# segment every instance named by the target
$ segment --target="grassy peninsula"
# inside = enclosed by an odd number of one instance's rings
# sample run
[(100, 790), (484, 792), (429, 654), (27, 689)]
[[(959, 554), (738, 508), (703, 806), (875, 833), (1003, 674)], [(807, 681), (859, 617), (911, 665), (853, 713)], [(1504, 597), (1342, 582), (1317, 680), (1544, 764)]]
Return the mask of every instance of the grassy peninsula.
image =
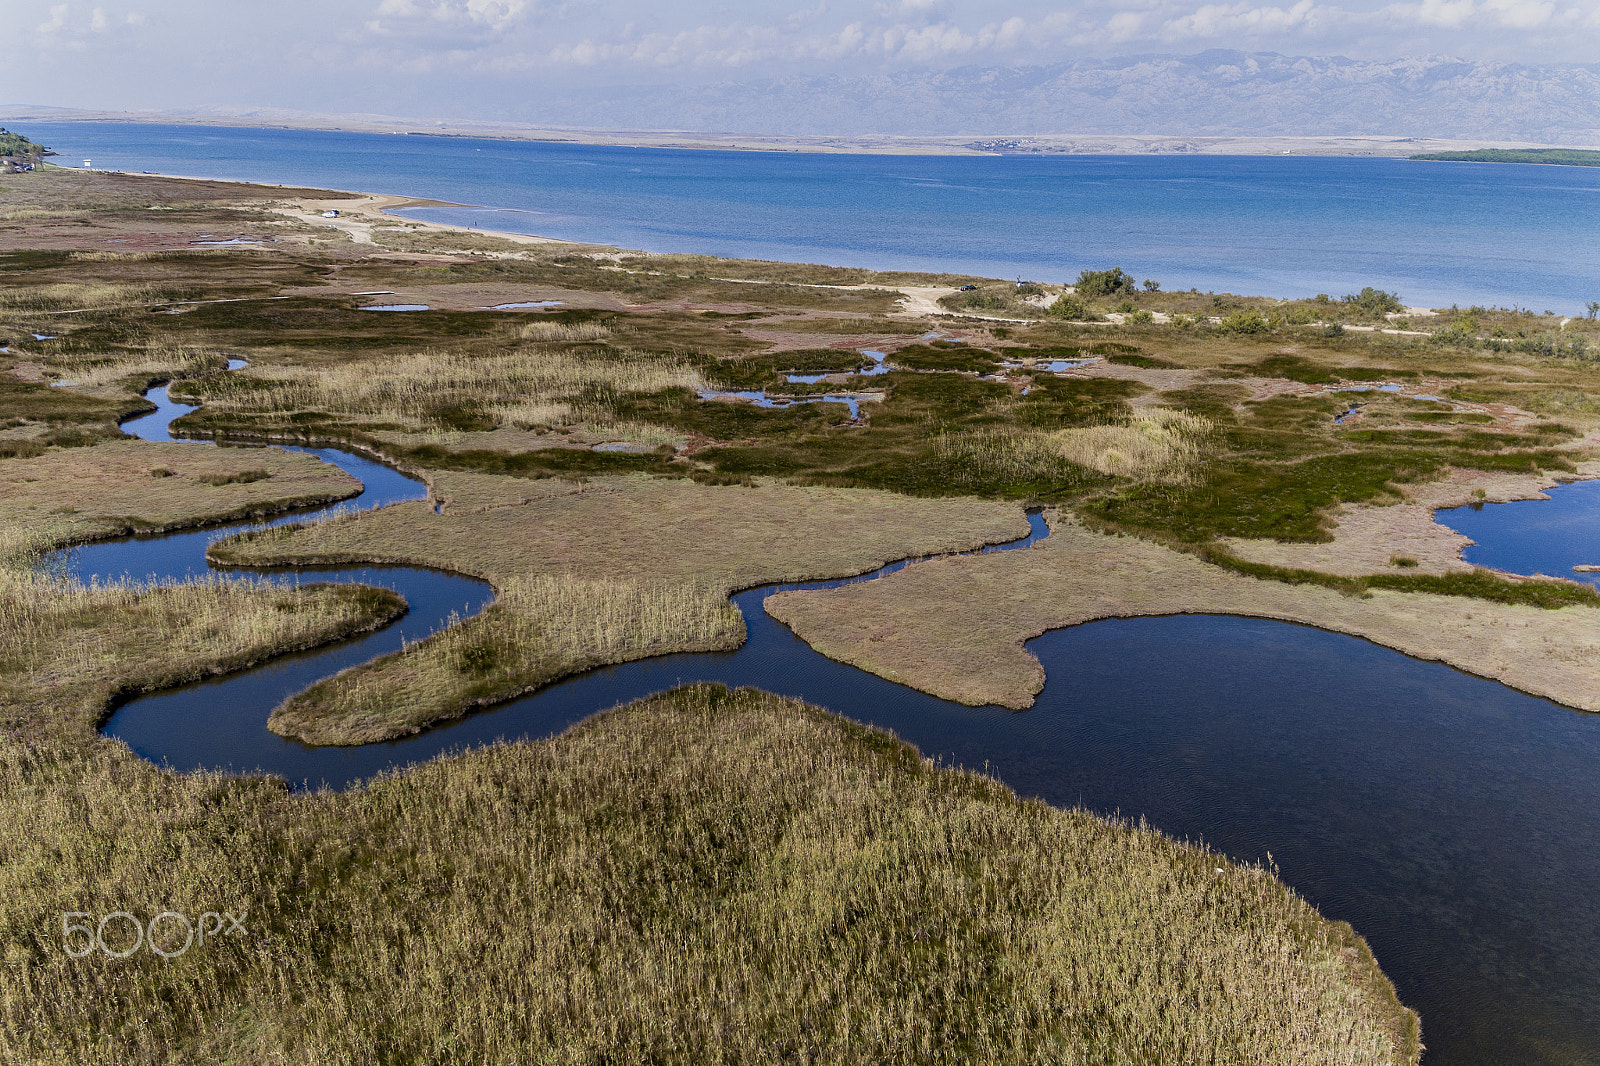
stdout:
[(1415, 155), (1408, 157), (1415, 160), (1436, 161), (1517, 163), (1577, 166), (1600, 166), (1600, 150), (1553, 149), (1482, 149), (1465, 151), (1429, 153)]
[[(1111, 266), (1031, 283), (643, 253), (452, 230), (381, 213), (393, 198), (52, 170), (10, 176), (0, 193), (0, 484), (11, 484), (0, 518), (12, 563), (0, 603), (15, 641), (0, 653), (0, 916), (9, 961), (0, 1010), (5, 1046), (26, 1061), (508, 1060), (1084, 1061), (1416, 1062), (1419, 1033), (1356, 933), (1317, 914), (1271, 876), (1126, 824), (1022, 802), (988, 779), (929, 765), (896, 741), (767, 694), (696, 687), (609, 712), (553, 740), (463, 753), (338, 794), (290, 794), (277, 781), (168, 774), (94, 731), (116, 694), (196, 677), (382, 623), (401, 606), (376, 589), (277, 589), (233, 580), (86, 590), (26, 564), (50, 544), (336, 498), (353, 487), (300, 455), (129, 442), (116, 428), (157, 380), (199, 408), (174, 428), (233, 444), (330, 441), (383, 456), (429, 483), (429, 502), (230, 539), (214, 555), (235, 562), (406, 561), (484, 575), (499, 597), (479, 618), (321, 684), (279, 708), (274, 728), (319, 743), (362, 742), (419, 729), (592, 665), (742, 640), (728, 592), (769, 580), (854, 574), (893, 558), (1011, 539), (1025, 530), (1024, 506), (1045, 506), (1056, 533), (1037, 550), (929, 563), (848, 591), (777, 598), (772, 609), (828, 653), (954, 696), (1027, 702), (1036, 669), (1017, 643), (1032, 632), (1105, 614), (1194, 609), (1263, 614), (1370, 636), (1587, 707), (1599, 614), (1590, 588), (1556, 576), (1474, 572), (1432, 506), (1534, 496), (1554, 478), (1600, 473), (1600, 322), (1516, 308), (1415, 308), (1378, 289), (1289, 300), (1168, 290)], [(73, 960), (61, 951), (62, 911), (195, 910), (249, 906), (251, 936), (169, 967), (156, 958)], [(931, 661), (953, 645), (970, 651), (959, 668)]]

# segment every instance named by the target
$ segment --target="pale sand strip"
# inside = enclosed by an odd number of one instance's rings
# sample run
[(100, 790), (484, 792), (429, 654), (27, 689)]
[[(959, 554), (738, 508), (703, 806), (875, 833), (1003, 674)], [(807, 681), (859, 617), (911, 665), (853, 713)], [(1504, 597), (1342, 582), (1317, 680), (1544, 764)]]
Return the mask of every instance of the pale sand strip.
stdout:
[(1060, 521), (1050, 537), (1028, 550), (929, 561), (876, 581), (826, 591), (781, 593), (767, 599), (765, 608), (823, 654), (944, 698), (967, 704), (1027, 708), (1044, 684), (1044, 668), (1022, 643), (1049, 630), (1105, 618), (1210, 613), (1272, 618), (1358, 636), (1418, 658), (1436, 661), (1586, 710), (1600, 711), (1600, 610), (1578, 607), (1553, 610), (1497, 604), (1469, 598), (1377, 591), (1364, 600), (1316, 586), (1252, 579), (1140, 539), (1096, 534), (1069, 520)]

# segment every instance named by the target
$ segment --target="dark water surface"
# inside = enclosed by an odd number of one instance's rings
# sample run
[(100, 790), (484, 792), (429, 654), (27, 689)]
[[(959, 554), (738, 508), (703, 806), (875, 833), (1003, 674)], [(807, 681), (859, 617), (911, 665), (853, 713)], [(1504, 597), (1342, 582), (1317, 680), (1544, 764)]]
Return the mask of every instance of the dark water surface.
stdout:
[(1475, 504), (1436, 512), (1436, 520), (1476, 541), (1465, 549), (1462, 558), (1471, 563), (1518, 574), (1538, 573), (1600, 583), (1600, 573), (1573, 571), (1576, 565), (1600, 565), (1600, 479), (1559, 484), (1547, 490), (1550, 500), (1528, 500), (1499, 504)]
[(480, 208), (420, 208), (417, 217), (624, 247), (892, 269), (943, 270), (1059, 282), (1082, 270), (1118, 265), (1167, 287), (1286, 297), (1349, 293), (1372, 284), (1425, 306), (1518, 304), (1576, 315), (1600, 290), (1600, 242), (1578, 236), (1600, 232), (1600, 168), (1438, 163), (1351, 157), (1105, 156), (897, 156), (653, 149), (361, 133), (102, 123), (34, 123), (25, 132), (71, 159), (91, 158), (101, 168), (300, 184), (437, 199)]
[[(346, 568), (307, 579), (369, 580), (401, 590), (414, 609), (399, 627), (228, 678), (135, 700), (117, 711), (106, 729), (147, 757), (177, 767), (267, 768), (293, 780), (343, 785), (379, 770), (496, 738), (549, 736), (596, 711), (683, 682), (709, 679), (797, 696), (900, 734), (927, 754), (994, 773), (1025, 795), (1139, 819), (1179, 837), (1205, 841), (1237, 859), (1275, 862), (1283, 878), (1331, 917), (1348, 920), (1367, 937), (1405, 1002), (1422, 1013), (1429, 1064), (1600, 1063), (1600, 719), (1346, 636), (1263, 620), (1208, 616), (1106, 621), (1053, 632), (1030, 642), (1049, 679), (1034, 708), (1022, 713), (952, 705), (822, 657), (760, 609), (772, 586), (737, 594), (750, 641), (736, 652), (674, 656), (594, 670), (523, 699), (403, 741), (350, 749), (313, 749), (277, 738), (263, 727), (272, 705), (320, 676), (397, 646), (400, 628), (414, 638), (488, 598), (481, 582), (408, 568)], [(78, 573), (182, 574), (203, 569), (203, 547), (219, 530), (83, 547), (73, 557)], [(421, 487), (386, 469), (329, 448), (314, 453), (372, 480), (378, 500), (419, 498)]]

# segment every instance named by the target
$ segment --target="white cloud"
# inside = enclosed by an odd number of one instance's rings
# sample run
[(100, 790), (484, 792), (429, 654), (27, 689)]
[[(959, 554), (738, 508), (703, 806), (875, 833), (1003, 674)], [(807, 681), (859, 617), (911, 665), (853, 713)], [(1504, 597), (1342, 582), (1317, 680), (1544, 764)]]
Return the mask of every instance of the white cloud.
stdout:
[(1475, 12), (1474, 0), (1425, 0), (1419, 5), (1400, 5), (1390, 10), (1403, 18), (1409, 16), (1409, 20), (1423, 25), (1447, 28), (1458, 28), (1470, 20)]
[(1166, 41), (1175, 42), (1190, 38), (1209, 38), (1238, 35), (1257, 37), (1307, 27), (1318, 12), (1312, 0), (1300, 0), (1290, 8), (1272, 7), (1251, 7), (1248, 2), (1225, 5), (1209, 4), (1181, 17), (1167, 20), (1162, 27), (1161, 36)]
[(66, 26), (69, 9), (68, 5), (62, 4), (51, 7), (48, 20), (37, 27), (38, 32), (42, 34), (53, 34), (62, 31)]
[(1549, 21), (1554, 11), (1554, 4), (1548, 0), (1484, 0), (1483, 10), (1493, 15), (1494, 19), (1501, 25), (1514, 28), (1527, 29), (1539, 26)]
[(419, 36), (423, 38), (444, 32), (447, 36), (438, 43), (455, 43), (461, 33), (491, 40), (518, 25), (531, 12), (527, 0), (381, 0), (374, 13), (376, 17), (366, 23), (366, 30), (384, 36)]
[(128, 28), (135, 28), (145, 25), (145, 16), (140, 12), (114, 13), (100, 6), (85, 9), (69, 3), (51, 4), (46, 19), (35, 26), (36, 32), (76, 46), (85, 44), (89, 38)]
[(1137, 39), (1144, 35), (1145, 14), (1141, 12), (1122, 12), (1113, 16), (1106, 24), (1105, 31), (1107, 38), (1112, 41), (1119, 42)]

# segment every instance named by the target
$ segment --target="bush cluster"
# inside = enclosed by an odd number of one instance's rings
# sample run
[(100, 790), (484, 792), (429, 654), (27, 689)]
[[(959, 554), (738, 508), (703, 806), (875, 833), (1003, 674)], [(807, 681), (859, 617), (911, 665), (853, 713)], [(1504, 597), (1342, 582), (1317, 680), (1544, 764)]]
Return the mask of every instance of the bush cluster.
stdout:
[(1126, 293), (1134, 293), (1138, 291), (1137, 280), (1118, 266), (1109, 270), (1083, 270), (1073, 287), (1079, 296), (1089, 298), (1108, 297)]

